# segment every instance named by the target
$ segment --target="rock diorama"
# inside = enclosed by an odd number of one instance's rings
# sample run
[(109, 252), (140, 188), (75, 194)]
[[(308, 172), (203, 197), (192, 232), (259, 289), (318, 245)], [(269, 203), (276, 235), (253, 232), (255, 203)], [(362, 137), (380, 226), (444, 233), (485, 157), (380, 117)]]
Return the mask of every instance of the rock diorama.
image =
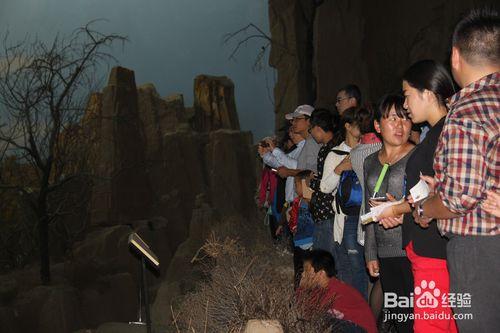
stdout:
[(51, 263), (52, 283), (47, 286), (39, 285), (37, 267), (14, 272), (0, 277), (0, 329), (2, 333), (32, 332), (63, 333), (96, 328), (104, 323), (137, 321), (139, 314), (139, 272), (140, 262), (128, 246), (128, 235), (136, 231), (159, 257), (160, 269), (148, 273), (152, 318), (154, 325), (164, 325), (169, 321), (171, 301), (192, 287), (193, 274), (189, 271), (190, 259), (205, 240), (212, 225), (227, 219), (245, 219), (254, 214), (255, 164), (251, 133), (240, 131), (234, 96), (234, 86), (230, 78), (201, 75), (194, 79), (194, 108), (185, 107), (182, 94), (160, 97), (152, 83), (136, 87), (134, 71), (120, 67), (111, 69), (108, 82), (102, 92), (91, 94), (82, 123), (82, 130), (91, 148), (90, 168), (94, 177), (90, 190), (86, 193), (89, 204), (85, 215), (87, 226), (83, 235), (72, 245), (68, 255)]
[(276, 125), (277, 130), (283, 126), (284, 114), (291, 112), (298, 104), (309, 104), (321, 107), (334, 108), (337, 90), (349, 83), (355, 83), (360, 87), (365, 100), (377, 101), (383, 94), (401, 89), (400, 78), (406, 68), (416, 61), (429, 58), (445, 63), (449, 63), (449, 56), (452, 30), (461, 15), (473, 8), (496, 4), (493, 0), (419, 1), (381, 1), (345, 0), (269, 0), (269, 23), (272, 41), (271, 45), (270, 64), (277, 72), (277, 80), (274, 90)]
[[(171, 321), (173, 302), (193, 289), (197, 280), (205, 278), (203, 271), (194, 269), (191, 260), (215, 224), (230, 226), (255, 220), (256, 159), (251, 133), (240, 130), (234, 95), (234, 85), (229, 78), (200, 75), (194, 79), (194, 103), (187, 107), (181, 94), (162, 97), (152, 84), (137, 86), (133, 70), (115, 66), (111, 71), (106, 87), (90, 96), (79, 129), (89, 150), (88, 167), (93, 177), (89, 184), (69, 184), (62, 193), (86, 204), (63, 223), (69, 228), (85, 227), (62, 254), (54, 239), (51, 245), (51, 285), (41, 285), (36, 264), (0, 276), (0, 333), (128, 332), (127, 322), (138, 321), (140, 262), (127, 243), (131, 232), (137, 232), (159, 257), (160, 269), (148, 272), (152, 322), (163, 331)], [(303, 103), (333, 108), (338, 89), (351, 82), (359, 85), (366, 100), (376, 101), (382, 94), (400, 88), (400, 75), (414, 61), (428, 57), (447, 63), (451, 31), (460, 14), (474, 7), (494, 2), (490, 0), (428, 1), (296, 0), (269, 0), (269, 25), (272, 42), (269, 63), (277, 71), (277, 81), (274, 87), (275, 129), (281, 129), (285, 115)], [(260, 327), (261, 321), (248, 323)]]

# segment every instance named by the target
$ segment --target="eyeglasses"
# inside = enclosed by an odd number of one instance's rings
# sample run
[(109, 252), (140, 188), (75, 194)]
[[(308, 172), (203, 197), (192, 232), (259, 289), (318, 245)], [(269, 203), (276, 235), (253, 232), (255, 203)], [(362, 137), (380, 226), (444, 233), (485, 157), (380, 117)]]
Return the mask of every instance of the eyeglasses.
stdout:
[(336, 98), (336, 103), (339, 103), (343, 100), (351, 98), (349, 97), (344, 97), (342, 98)]
[(297, 120), (308, 119), (305, 117), (296, 117), (292, 119), (291, 122), (295, 122)]

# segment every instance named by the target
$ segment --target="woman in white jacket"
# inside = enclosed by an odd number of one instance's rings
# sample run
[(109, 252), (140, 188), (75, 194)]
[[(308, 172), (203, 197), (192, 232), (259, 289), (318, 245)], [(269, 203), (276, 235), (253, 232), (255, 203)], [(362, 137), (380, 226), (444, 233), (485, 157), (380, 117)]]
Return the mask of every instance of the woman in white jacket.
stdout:
[[(366, 298), (367, 296), (367, 287), (368, 283), (363, 254), (363, 247), (357, 242), (358, 222), (358, 216), (346, 216), (334, 201), (333, 203), (335, 212), (334, 231), (335, 255), (337, 275), (340, 279), (354, 287)], [(342, 172), (352, 169), (349, 152), (358, 144), (360, 137), (360, 132), (359, 127), (355, 120), (356, 112), (356, 108), (349, 108), (343, 112), (340, 122), (339, 133), (340, 138), (337, 142), (342, 141), (339, 145), (333, 148), (326, 158), (325, 163), (323, 176), (320, 182), (320, 190), (325, 193), (331, 193), (337, 191)]]

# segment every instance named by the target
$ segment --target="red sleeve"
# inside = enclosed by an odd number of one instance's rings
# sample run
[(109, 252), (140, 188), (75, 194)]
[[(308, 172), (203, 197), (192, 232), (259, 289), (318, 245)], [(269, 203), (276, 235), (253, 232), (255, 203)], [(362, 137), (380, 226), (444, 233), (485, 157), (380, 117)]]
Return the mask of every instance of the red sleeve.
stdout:
[(300, 198), (295, 198), (292, 204), (290, 215), (289, 224), (289, 228), (292, 233), (295, 234), (297, 228), (298, 220), (298, 215), (300, 200)]
[(269, 179), (269, 172), (267, 168), (262, 169), (261, 180), (259, 192), (259, 204), (261, 207), (264, 203), (266, 199), (267, 183), (268, 185)]

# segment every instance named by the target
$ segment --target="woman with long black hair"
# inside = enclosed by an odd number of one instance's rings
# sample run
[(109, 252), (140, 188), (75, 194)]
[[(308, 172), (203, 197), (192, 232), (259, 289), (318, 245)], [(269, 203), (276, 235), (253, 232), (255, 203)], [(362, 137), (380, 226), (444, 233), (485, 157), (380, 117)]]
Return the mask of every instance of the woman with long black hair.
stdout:
[[(451, 308), (446, 299), (449, 289), (449, 276), (446, 263), (446, 238), (441, 236), (434, 221), (427, 226), (421, 226), (415, 223), (409, 201), (387, 208), (378, 218), (385, 229), (393, 228), (403, 223), (403, 246), (411, 263), (415, 286), (414, 305), (415, 320), (414, 325), (414, 332), (456, 332), (457, 328), (452, 316)], [(405, 98), (405, 106), (412, 121), (418, 124), (428, 122), (430, 129), (425, 138), (416, 148), (409, 160), (406, 167), (407, 185), (407, 192), (420, 181), (420, 175), (434, 176), (433, 165), (434, 154), (443, 126), (447, 114), (446, 99), (454, 93), (453, 81), (445, 68), (440, 64), (432, 60), (424, 60), (414, 64), (404, 73), (402, 86)], [(429, 304), (432, 300), (436, 303)]]

